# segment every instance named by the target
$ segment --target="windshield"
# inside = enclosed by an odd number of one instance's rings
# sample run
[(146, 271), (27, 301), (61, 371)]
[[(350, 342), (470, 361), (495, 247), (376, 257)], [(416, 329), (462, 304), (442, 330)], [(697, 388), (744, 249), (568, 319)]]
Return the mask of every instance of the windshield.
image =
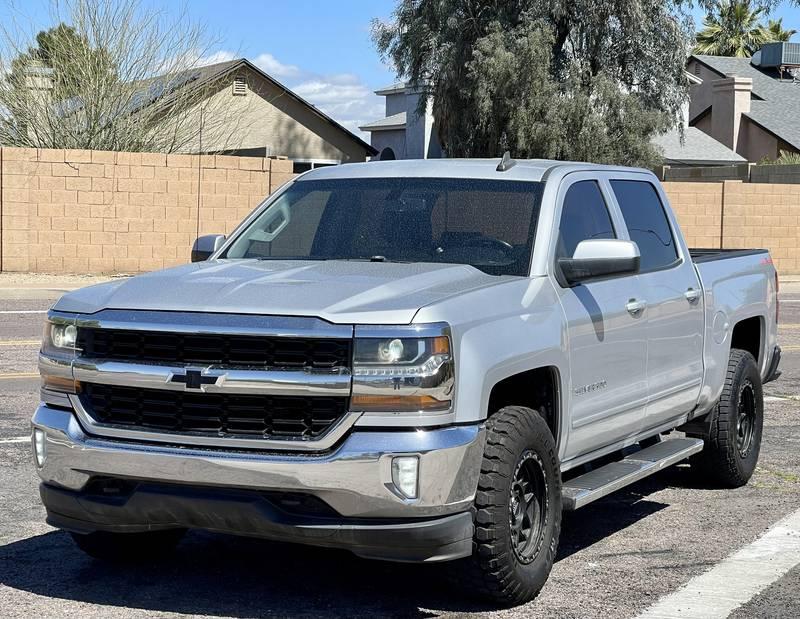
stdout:
[(541, 183), (529, 182), (440, 178), (360, 178), (355, 179), (313, 180), (295, 182), (237, 236), (223, 257), (236, 258), (319, 260), (360, 260), (467, 264), (493, 275), (527, 275), (542, 190)]

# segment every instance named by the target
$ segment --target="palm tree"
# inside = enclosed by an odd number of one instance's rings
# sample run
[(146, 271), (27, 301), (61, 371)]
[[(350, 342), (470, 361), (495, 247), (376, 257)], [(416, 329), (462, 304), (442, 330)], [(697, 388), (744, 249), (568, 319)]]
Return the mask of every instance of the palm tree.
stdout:
[(719, 56), (749, 57), (764, 44), (772, 40), (770, 33), (759, 20), (766, 13), (763, 7), (754, 8), (749, 0), (726, 0), (716, 3), (713, 10), (706, 15), (702, 30), (697, 34), (694, 53)]
[(777, 19), (770, 19), (767, 26), (767, 29), (773, 42), (788, 42), (795, 33), (798, 31), (793, 29), (784, 30), (782, 26), (782, 18)]

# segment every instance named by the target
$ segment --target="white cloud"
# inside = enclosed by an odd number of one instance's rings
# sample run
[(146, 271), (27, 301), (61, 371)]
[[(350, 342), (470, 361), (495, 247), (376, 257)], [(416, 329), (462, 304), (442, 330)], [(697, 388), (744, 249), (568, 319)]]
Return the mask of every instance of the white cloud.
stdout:
[(270, 75), (276, 78), (292, 78), (300, 76), (302, 72), (296, 65), (289, 64), (285, 64), (277, 60), (272, 54), (266, 53), (262, 53), (252, 60), (253, 63)]
[(196, 61), (197, 66), (205, 66), (229, 61), (235, 59), (236, 55), (233, 51), (221, 50), (199, 58)]

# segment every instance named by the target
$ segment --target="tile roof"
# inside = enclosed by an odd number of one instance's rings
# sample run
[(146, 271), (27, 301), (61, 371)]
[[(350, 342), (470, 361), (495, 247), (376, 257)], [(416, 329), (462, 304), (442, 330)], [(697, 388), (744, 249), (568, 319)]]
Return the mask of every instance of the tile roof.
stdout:
[(800, 82), (794, 82), (787, 78), (779, 79), (777, 72), (753, 66), (748, 58), (723, 57), (718, 56), (694, 55), (694, 58), (717, 73), (722, 77), (728, 75), (751, 78), (753, 82), (753, 94), (756, 98), (751, 103), (751, 111), (745, 115), (768, 131), (796, 148), (800, 149)]

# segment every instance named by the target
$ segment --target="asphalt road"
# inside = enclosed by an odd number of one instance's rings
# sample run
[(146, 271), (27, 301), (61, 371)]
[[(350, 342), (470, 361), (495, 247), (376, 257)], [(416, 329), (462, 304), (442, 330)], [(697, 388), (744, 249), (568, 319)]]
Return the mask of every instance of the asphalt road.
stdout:
[[(484, 614), (501, 617), (632, 617), (761, 535), (768, 527), (800, 507), (800, 415), (800, 287), (784, 286), (782, 313), (781, 344), (784, 348), (783, 377), (766, 387), (768, 397), (761, 462), (749, 486), (733, 491), (712, 490), (697, 483), (686, 466), (672, 468), (566, 517), (559, 552), (551, 577), (538, 599), (522, 608), (498, 611), (447, 587), (440, 567), (401, 565), (360, 560), (344, 552), (309, 548), (203, 533), (190, 533), (172, 558), (162, 563), (123, 567), (94, 562), (75, 549), (67, 535), (46, 526), (37, 491), (37, 482), (27, 441), (30, 416), (38, 400), (35, 359), (43, 315), (16, 311), (42, 312), (51, 304), (52, 292), (26, 292), (0, 301), (0, 617), (140, 617), (190, 615), (217, 617), (344, 616), (397, 616), (420, 617)], [(800, 568), (796, 568), (735, 612), (734, 617), (800, 617)]]

